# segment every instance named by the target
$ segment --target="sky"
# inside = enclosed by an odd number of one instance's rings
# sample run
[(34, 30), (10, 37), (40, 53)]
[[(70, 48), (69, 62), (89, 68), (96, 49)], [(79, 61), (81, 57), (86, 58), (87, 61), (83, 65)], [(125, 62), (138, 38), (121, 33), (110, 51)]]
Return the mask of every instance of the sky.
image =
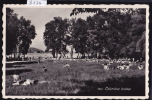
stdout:
[(32, 43), (30, 47), (34, 47), (39, 49), (44, 50), (46, 49), (45, 44), (44, 46), (43, 34), (45, 30), (45, 24), (52, 20), (53, 20), (54, 17), (59, 17), (57, 16), (64, 18), (62, 19), (66, 18), (70, 18), (69, 19), (73, 18), (77, 17), (75, 18), (80, 18), (85, 19), (88, 17), (86, 16), (91, 16), (95, 14), (91, 13), (87, 13), (79, 14), (75, 16), (72, 16), (71, 18), (70, 13), (72, 12), (73, 8), (12, 8), (14, 11), (14, 13), (18, 14), (19, 19), (22, 15), (25, 19), (31, 20), (31, 24), (35, 26), (36, 32), (37, 34), (34, 40), (32, 40)]

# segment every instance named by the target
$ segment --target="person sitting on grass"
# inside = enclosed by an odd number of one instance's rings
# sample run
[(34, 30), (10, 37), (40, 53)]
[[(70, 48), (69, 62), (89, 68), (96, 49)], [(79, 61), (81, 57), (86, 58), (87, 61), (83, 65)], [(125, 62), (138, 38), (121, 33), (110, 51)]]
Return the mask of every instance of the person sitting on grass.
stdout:
[(130, 68), (129, 64), (126, 64), (125, 68), (127, 69), (125, 70), (129, 70)]
[(33, 85), (35, 80), (27, 79), (26, 78), (25, 83), (24, 81), (22, 85)]
[(46, 67), (43, 67), (43, 72), (47, 72), (47, 71)]
[(21, 78), (17, 72), (15, 72), (13, 76), (13, 85), (19, 85), (21, 80)]
[(120, 70), (124, 70), (125, 66), (124, 64), (120, 64), (119, 68)]
[(20, 77), (18, 73), (16, 71), (13, 76), (13, 82), (16, 82), (20, 80)]
[(104, 71), (105, 70), (109, 70), (109, 67), (107, 63), (103, 64)]
[(117, 67), (117, 69), (122, 70), (122, 66), (123, 67), (121, 63), (119, 63)]
[(140, 65), (138, 67), (139, 70), (142, 70), (144, 68), (141, 62)]
[(67, 63), (62, 67), (69, 67), (71, 66)]

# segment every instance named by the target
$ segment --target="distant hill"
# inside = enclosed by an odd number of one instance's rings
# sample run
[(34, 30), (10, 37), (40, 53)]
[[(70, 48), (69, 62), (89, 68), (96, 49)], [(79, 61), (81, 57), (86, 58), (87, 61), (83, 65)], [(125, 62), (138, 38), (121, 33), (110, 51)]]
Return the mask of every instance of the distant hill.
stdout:
[(28, 53), (44, 53), (44, 51), (33, 47), (31, 47), (28, 49)]

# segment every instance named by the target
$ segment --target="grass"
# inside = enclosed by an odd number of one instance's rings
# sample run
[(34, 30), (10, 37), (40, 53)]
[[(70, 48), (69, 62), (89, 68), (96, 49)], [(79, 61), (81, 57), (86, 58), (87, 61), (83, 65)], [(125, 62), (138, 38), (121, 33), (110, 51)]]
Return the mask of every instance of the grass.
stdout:
[[(52, 62), (46, 61), (42, 62), (39, 64), (35, 63), (29, 64), (24, 64), (13, 66), (12, 65), (13, 69), (8, 66), (6, 66), (7, 70), (6, 71), (6, 95), (17, 95), (25, 96), (23, 95), (45, 96), (49, 96), (54, 95), (52, 96), (64, 95), (62, 96), (69, 95), (119, 95), (136, 95), (134, 96), (140, 95), (144, 95), (145, 87), (145, 71), (143, 70), (138, 70), (137, 68), (137, 64), (136, 66), (132, 66), (130, 70), (129, 71), (123, 70), (116, 70), (112, 69), (107, 71), (103, 69), (102, 63), (105, 63), (103, 62), (98, 63), (94, 62), (88, 62), (80, 60), (78, 61), (60, 61)], [(49, 83), (31, 85), (27, 86), (14, 86), (12, 85), (13, 81), (12, 75), (13, 75), (15, 71), (18, 71), (22, 79), (23, 80), (28, 79), (32, 79), (40, 81), (49, 81)], [(104, 88), (108, 86), (109, 87), (127, 87), (132, 88), (132, 91), (127, 92), (125, 91), (108, 91), (102, 90), (104, 91), (98, 91), (98, 88)], [(68, 63), (72, 66), (68, 68), (65, 68), (61, 67), (66, 63)], [(45, 74), (42, 69), (45, 66), (48, 70)], [(117, 66), (117, 64), (113, 64), (112, 66)], [(21, 66), (20, 68), (18, 67)]]

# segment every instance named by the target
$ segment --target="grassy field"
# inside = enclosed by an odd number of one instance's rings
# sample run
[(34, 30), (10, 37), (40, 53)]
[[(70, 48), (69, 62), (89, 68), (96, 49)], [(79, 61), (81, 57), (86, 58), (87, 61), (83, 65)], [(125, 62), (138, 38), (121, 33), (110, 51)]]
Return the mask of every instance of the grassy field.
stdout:
[[(6, 66), (6, 95), (20, 95), (25, 96), (23, 95), (30, 96), (28, 95), (41, 96), (56, 96), (61, 95), (66, 96), (71, 95), (75, 96), (77, 95), (84, 96), (82, 95), (93, 96), (116, 96), (114, 95), (119, 96), (117, 95), (123, 96), (127, 95), (136, 96), (141, 95), (139, 96), (145, 95), (145, 70), (139, 70), (137, 69), (137, 65), (131, 67), (130, 71), (124, 70), (117, 70), (111, 69), (107, 71), (103, 69), (102, 62), (99, 63), (95, 62), (89, 62), (78, 60), (80, 61), (56, 61), (52, 62), (48, 61), (41, 62), (40, 64), (35, 63), (29, 64), (25, 64)], [(28, 79), (32, 79), (40, 81), (49, 81), (49, 83), (37, 84), (26, 86), (14, 86), (12, 85), (13, 81), (12, 75), (13, 75), (15, 71), (18, 71), (22, 79), (23, 80)], [(131, 88), (131, 90), (130, 91), (126, 91), (122, 90), (121, 91), (111, 90), (105, 90), (105, 87), (109, 87), (116, 88), (114, 87), (123, 88)], [(72, 66), (68, 68), (65, 68), (61, 67), (66, 63), (68, 63)], [(43, 67), (46, 67), (48, 71), (47, 72), (43, 72)], [(112, 66), (117, 66), (117, 64), (113, 64)]]

